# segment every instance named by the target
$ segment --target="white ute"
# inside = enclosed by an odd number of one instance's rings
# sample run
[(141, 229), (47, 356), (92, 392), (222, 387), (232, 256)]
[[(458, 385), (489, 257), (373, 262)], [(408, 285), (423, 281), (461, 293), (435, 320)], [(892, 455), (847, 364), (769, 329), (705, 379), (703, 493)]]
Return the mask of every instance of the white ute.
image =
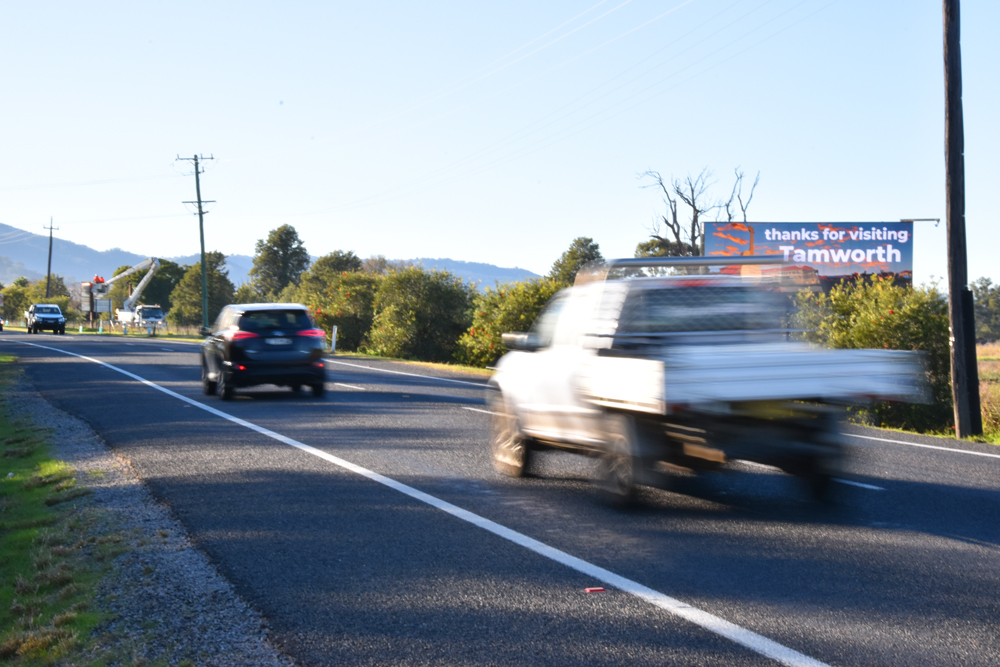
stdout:
[[(830, 350), (795, 341), (784, 323), (792, 287), (765, 276), (759, 267), (773, 258), (666, 258), (610, 261), (591, 282), (563, 290), (552, 298), (528, 333), (503, 334), (509, 352), (501, 358), (490, 381), (489, 406), (494, 413), (491, 446), (496, 469), (515, 478), (525, 473), (534, 450), (559, 449), (601, 459), (600, 486), (618, 500), (632, 497), (636, 485), (667, 486), (671, 473), (716, 469), (737, 458), (774, 466), (806, 479), (817, 497), (824, 497), (843, 457), (838, 425), (845, 405), (872, 400), (923, 401), (923, 363), (917, 353), (882, 350)], [(656, 273), (698, 271), (692, 275), (636, 277), (637, 268), (653, 266)], [(736, 266), (736, 274), (708, 273), (711, 265)], [(626, 273), (621, 279), (607, 279), (608, 272)]]

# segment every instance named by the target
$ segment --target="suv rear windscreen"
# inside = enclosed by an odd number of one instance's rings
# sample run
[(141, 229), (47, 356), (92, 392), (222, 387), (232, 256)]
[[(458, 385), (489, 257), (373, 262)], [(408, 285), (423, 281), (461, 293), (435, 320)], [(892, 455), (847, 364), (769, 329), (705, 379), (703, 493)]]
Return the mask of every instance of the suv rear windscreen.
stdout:
[(252, 332), (272, 330), (293, 331), (308, 329), (313, 327), (308, 315), (305, 311), (297, 309), (277, 309), (245, 312), (239, 320), (239, 329)]

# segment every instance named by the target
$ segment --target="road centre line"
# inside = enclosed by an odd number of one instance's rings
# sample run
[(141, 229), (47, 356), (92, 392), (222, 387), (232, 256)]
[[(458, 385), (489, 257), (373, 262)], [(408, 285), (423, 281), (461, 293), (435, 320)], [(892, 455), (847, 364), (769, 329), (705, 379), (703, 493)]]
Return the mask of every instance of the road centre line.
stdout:
[(334, 385), (345, 387), (353, 389), (362, 391), (366, 391), (365, 388), (358, 386), (343, 383), (335, 382)]
[(147, 386), (204, 411), (310, 454), (433, 507), (587, 576), (639, 598), (653, 605), (780, 663), (792, 667), (828, 667), (824, 663), (728, 621), (557, 549), (535, 539), (395, 480), (283, 435), (196, 401), (125, 370), (97, 359), (59, 349), (33, 343), (13, 341), (22, 344), (74, 357), (100, 365), (131, 378)]
[(840, 478), (833, 478), (832, 481), (837, 482), (843, 484), (871, 490), (883, 491), (886, 490), (882, 487), (877, 486), (854, 481)]
[(483, 389), (487, 388), (486, 383), (477, 383), (433, 376), (429, 376), (385, 369), (337, 361), (327, 358), (328, 363), (341, 365), (368, 370), (392, 374), (438, 380), (448, 382), (473, 386)]
[(1000, 455), (958, 449), (947, 447), (929, 445), (904, 441), (875, 437), (849, 433), (841, 433), (841, 435), (851, 437), (878, 441), (888, 443), (906, 445), (920, 448), (924, 448), (951, 452), (955, 453), (1000, 459)]
[(502, 416), (501, 413), (496, 412), (492, 411), (474, 408), (468, 407), (462, 407), (462, 409), (474, 412), (492, 415)]

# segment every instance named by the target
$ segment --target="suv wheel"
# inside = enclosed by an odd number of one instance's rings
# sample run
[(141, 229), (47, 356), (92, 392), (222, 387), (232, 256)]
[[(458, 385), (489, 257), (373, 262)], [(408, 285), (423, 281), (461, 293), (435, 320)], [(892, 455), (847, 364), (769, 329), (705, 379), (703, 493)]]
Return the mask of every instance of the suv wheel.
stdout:
[(312, 394), (314, 397), (319, 398), (323, 397), (325, 393), (325, 384), (321, 382), (311, 386)]
[(234, 392), (231, 383), (227, 380), (225, 371), (220, 370), (216, 387), (216, 391), (223, 401), (228, 401), (232, 399)]
[(201, 372), (202, 370), (202, 385), (204, 394), (210, 396), (216, 394), (216, 382), (209, 379), (206, 362), (202, 357)]

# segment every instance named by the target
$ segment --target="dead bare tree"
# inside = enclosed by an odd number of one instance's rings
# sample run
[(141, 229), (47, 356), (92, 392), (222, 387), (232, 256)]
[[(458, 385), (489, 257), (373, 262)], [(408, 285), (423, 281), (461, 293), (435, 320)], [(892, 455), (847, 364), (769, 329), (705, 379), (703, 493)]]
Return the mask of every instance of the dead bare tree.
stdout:
[(733, 223), (736, 212), (733, 207), (734, 201), (736, 202), (742, 215), (742, 222), (747, 222), (747, 211), (749, 207), (760, 178), (760, 172), (757, 173), (746, 202), (743, 201), (742, 196), (744, 174), (740, 167), (734, 168), (735, 178), (734, 186), (728, 199), (720, 208), (725, 212), (725, 220)]
[[(651, 178), (656, 182), (641, 187), (659, 187), (668, 211), (654, 219), (649, 240), (638, 245), (636, 253), (645, 256), (702, 256), (705, 250), (704, 217), (713, 211), (717, 211), (717, 220), (724, 218), (730, 222), (737, 216), (737, 205), (745, 223), (747, 219), (747, 213), (760, 177), (759, 171), (744, 203), (743, 198), (744, 174), (738, 166), (735, 170), (736, 179), (729, 198), (725, 201), (710, 199), (709, 192), (714, 183), (711, 170), (704, 168), (697, 176), (687, 175), (684, 179), (673, 178), (667, 184), (659, 172), (647, 170), (639, 178)], [(689, 220), (681, 220), (678, 211), (680, 202), (686, 205)]]

